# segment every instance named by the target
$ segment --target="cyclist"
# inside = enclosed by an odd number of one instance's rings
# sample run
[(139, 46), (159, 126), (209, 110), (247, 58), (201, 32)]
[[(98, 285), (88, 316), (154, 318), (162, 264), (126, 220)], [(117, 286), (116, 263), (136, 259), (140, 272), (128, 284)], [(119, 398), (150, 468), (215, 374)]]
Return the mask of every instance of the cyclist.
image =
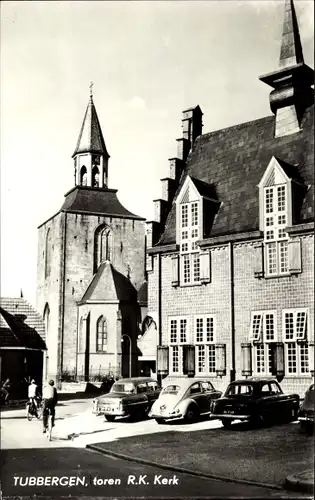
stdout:
[(55, 387), (54, 386), (54, 382), (53, 380), (49, 380), (48, 385), (45, 386), (43, 392), (43, 433), (46, 433), (48, 421), (48, 414), (47, 410), (50, 409), (51, 413), (52, 421), (52, 426), (54, 426), (55, 414), (55, 407), (57, 403), (57, 391)]
[(9, 378), (7, 378), (5, 382), (3, 384), (1, 388), (1, 395), (2, 395), (4, 399), (4, 400), (5, 405), (8, 401), (8, 400), (10, 393), (11, 387), (11, 383)]
[(29, 403), (34, 405), (37, 410), (38, 387), (37, 384), (36, 384), (34, 379), (32, 379), (30, 384), (28, 387), (28, 393)]

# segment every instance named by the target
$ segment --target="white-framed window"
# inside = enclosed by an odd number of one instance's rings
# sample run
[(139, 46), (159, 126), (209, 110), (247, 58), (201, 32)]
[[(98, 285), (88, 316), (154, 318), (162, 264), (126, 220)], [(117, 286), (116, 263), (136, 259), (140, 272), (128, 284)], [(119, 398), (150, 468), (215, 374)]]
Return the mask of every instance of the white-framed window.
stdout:
[(97, 321), (96, 328), (96, 351), (99, 352), (106, 352), (107, 350), (108, 333), (107, 330), (107, 319), (102, 316), (101, 315)]
[(283, 310), (283, 338), (285, 349), (285, 355), (286, 373), (288, 376), (293, 375), (309, 375), (309, 358), (307, 336), (307, 319), (308, 313), (307, 309), (301, 308), (297, 308), (295, 309)]
[(170, 317), (168, 325), (169, 343), (170, 350), (169, 363), (170, 374), (174, 374), (183, 375), (183, 350), (182, 346), (189, 343), (189, 322), (188, 317), (184, 316), (178, 317)]
[(272, 343), (277, 341), (276, 322), (276, 311), (257, 311), (251, 313), (251, 321), (249, 339), (253, 345), (253, 361), (254, 373), (258, 375), (271, 375), (272, 367)]
[(200, 212), (199, 201), (194, 201), (180, 204), (180, 227), (179, 234), (181, 278), (181, 283), (185, 284), (200, 283), (200, 266), (199, 249), (196, 242), (200, 239)]
[(216, 339), (215, 330), (215, 318), (211, 315), (199, 315), (194, 317), (194, 336), (196, 349), (195, 352), (196, 360), (195, 364), (196, 368), (196, 374), (209, 375), (216, 375), (216, 358), (215, 343)]
[(285, 230), (288, 225), (288, 197), (286, 184), (270, 186), (264, 188), (264, 241), (265, 249), (266, 271), (266, 276), (273, 276), (285, 274), (289, 273), (288, 250), (288, 243), (289, 239), (288, 234)]

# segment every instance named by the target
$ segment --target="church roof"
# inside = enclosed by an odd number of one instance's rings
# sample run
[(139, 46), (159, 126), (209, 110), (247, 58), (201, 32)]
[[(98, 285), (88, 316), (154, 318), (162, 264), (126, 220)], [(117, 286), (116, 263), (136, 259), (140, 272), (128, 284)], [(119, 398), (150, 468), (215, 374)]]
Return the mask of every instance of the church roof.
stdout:
[(80, 302), (84, 303), (88, 301), (111, 302), (121, 301), (132, 302), (137, 302), (137, 293), (131, 282), (122, 274), (117, 271), (108, 260), (100, 265), (98, 269)]
[(45, 339), (45, 330), (44, 321), (40, 314), (23, 298), (0, 298), (0, 347), (16, 347), (42, 350), (46, 350)]
[(90, 96), (89, 102), (85, 113), (82, 125), (76, 147), (73, 156), (77, 154), (86, 152), (104, 154), (108, 158), (109, 158), (99, 121), (97, 113), (94, 104), (92, 96)]
[[(176, 198), (184, 182), (187, 175), (191, 176), (198, 190), (203, 185), (196, 183), (196, 179), (213, 187), (217, 199), (221, 204), (212, 226), (211, 231), (211, 236), (217, 236), (250, 231), (259, 230), (259, 206), (258, 185), (273, 155), (279, 160), (290, 178), (298, 180), (309, 187), (303, 202), (299, 218), (295, 223), (313, 221), (314, 215), (313, 197), (314, 186), (314, 105), (306, 110), (301, 125), (301, 132), (295, 134), (274, 138), (274, 115), (209, 133), (198, 137), (188, 158), (186, 167), (174, 199)], [(176, 208), (174, 202), (167, 219), (164, 232), (157, 246), (176, 243)], [(205, 234), (205, 238), (210, 236)]]
[(103, 188), (97, 188), (82, 186), (76, 186), (65, 195), (65, 200), (60, 211), (89, 214), (98, 214), (107, 215), (112, 217), (127, 218), (139, 220), (145, 220), (145, 219), (130, 212), (121, 204), (117, 197), (117, 190)]

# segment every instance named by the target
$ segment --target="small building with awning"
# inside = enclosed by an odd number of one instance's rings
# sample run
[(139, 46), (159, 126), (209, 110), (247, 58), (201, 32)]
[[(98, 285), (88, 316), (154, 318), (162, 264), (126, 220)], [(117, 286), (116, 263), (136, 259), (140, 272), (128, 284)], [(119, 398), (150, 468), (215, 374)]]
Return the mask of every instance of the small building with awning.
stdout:
[(43, 319), (39, 313), (23, 298), (0, 298), (0, 379), (2, 384), (8, 378), (10, 379), (13, 392), (19, 392), (33, 377), (36, 381), (37, 385), (41, 386), (45, 369), (46, 356), (45, 327)]

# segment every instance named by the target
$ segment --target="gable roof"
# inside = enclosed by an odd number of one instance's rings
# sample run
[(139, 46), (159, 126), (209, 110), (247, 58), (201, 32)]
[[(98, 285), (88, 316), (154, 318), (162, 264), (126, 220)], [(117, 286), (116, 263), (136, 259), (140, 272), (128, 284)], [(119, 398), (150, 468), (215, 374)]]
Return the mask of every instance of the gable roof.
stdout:
[(137, 292), (130, 281), (123, 275), (117, 271), (108, 260), (100, 265), (98, 269), (80, 302), (81, 303), (89, 301), (109, 302), (124, 301), (134, 302), (137, 301)]
[(44, 321), (40, 314), (23, 298), (0, 298), (0, 347), (17, 347), (44, 350), (46, 349), (45, 338), (45, 330)]
[(65, 200), (60, 211), (89, 214), (97, 214), (108, 215), (112, 217), (127, 218), (138, 220), (145, 220), (145, 219), (130, 212), (121, 204), (117, 197), (117, 190), (104, 188), (104, 189), (90, 187), (76, 186), (65, 195)]
[[(281, 137), (274, 138), (274, 116), (270, 116), (199, 136), (196, 140), (190, 154), (174, 200), (180, 191), (187, 175), (204, 183), (211, 186), (215, 193), (215, 197), (221, 204), (212, 226), (211, 230), (211, 237), (259, 230), (259, 206), (258, 185), (272, 157), (275, 156), (289, 177), (296, 179), (310, 187), (305, 195), (300, 214), (299, 222), (308, 222), (313, 220), (314, 152), (314, 120), (314, 105), (306, 110), (301, 125), (301, 132)], [(174, 244), (176, 240), (176, 207), (174, 202), (166, 222), (164, 233), (156, 246), (170, 244)], [(205, 238), (210, 236), (205, 234)]]

